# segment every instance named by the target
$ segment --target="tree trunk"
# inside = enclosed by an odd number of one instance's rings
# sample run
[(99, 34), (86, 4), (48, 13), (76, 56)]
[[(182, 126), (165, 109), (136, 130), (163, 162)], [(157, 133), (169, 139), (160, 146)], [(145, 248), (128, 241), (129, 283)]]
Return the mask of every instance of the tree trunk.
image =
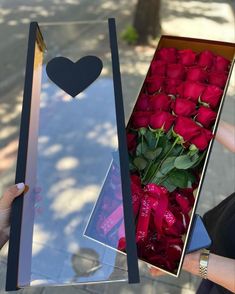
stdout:
[(136, 30), (138, 34), (138, 43), (141, 44), (147, 44), (149, 40), (149, 38), (156, 38), (160, 31), (160, 0), (138, 0), (135, 13), (133, 25)]

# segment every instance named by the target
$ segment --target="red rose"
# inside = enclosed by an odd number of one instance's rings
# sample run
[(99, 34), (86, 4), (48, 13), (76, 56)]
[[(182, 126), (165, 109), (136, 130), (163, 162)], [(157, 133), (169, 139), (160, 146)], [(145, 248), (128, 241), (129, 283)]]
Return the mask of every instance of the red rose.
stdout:
[(139, 97), (138, 98), (135, 108), (136, 110), (145, 111), (149, 110), (149, 98), (147, 94), (141, 93)]
[(164, 89), (167, 94), (171, 94), (176, 95), (177, 93), (177, 88), (182, 82), (182, 80), (169, 78), (166, 78), (165, 80)]
[(169, 130), (173, 123), (175, 118), (174, 117), (174, 116), (167, 112), (163, 111), (158, 111), (151, 115), (149, 125), (154, 129), (158, 129), (163, 128), (166, 133)]
[(150, 106), (152, 110), (161, 110), (168, 111), (170, 107), (171, 102), (171, 98), (165, 94), (163, 93), (159, 93), (159, 94), (152, 96), (151, 95), (150, 102)]
[(193, 102), (192, 101), (180, 98), (177, 98), (174, 102), (173, 106), (173, 110), (176, 115), (183, 116), (192, 116), (196, 111), (196, 104)]
[(212, 85), (208, 85), (200, 98), (201, 101), (209, 104), (211, 108), (216, 108), (218, 105), (222, 96), (223, 92), (219, 87)]
[(150, 112), (139, 111), (135, 111), (132, 115), (132, 124), (134, 128), (148, 127), (149, 124)]
[(205, 128), (209, 128), (215, 120), (217, 115), (216, 112), (215, 112), (208, 107), (202, 106), (201, 106), (198, 111), (196, 118), (196, 122), (197, 121), (202, 124)]
[(162, 48), (158, 50), (156, 56), (157, 59), (165, 61), (167, 63), (175, 63), (177, 59), (177, 50), (174, 48)]
[(225, 85), (227, 80), (228, 75), (226, 73), (220, 72), (211, 72), (209, 75), (209, 83), (213, 85), (217, 86), (221, 88), (224, 88)]
[(136, 135), (132, 133), (128, 133), (127, 136), (127, 142), (128, 150), (131, 151), (135, 150), (137, 145), (136, 136)]
[(210, 141), (213, 137), (212, 132), (208, 130), (200, 127), (198, 126), (200, 130), (200, 134), (192, 138), (190, 141), (193, 144), (200, 150), (202, 151), (207, 148)]
[(186, 79), (192, 81), (205, 82), (207, 80), (208, 76), (207, 72), (200, 67), (196, 66), (194, 67), (192, 67), (188, 69), (187, 75)]
[(146, 82), (146, 87), (149, 94), (152, 94), (160, 90), (162, 90), (164, 82), (164, 77), (157, 76), (153, 75), (155, 76), (147, 77)]
[(212, 64), (213, 64), (214, 56), (212, 52), (208, 50), (206, 50), (202, 52), (199, 55), (198, 61), (198, 65), (200, 65), (202, 67), (206, 67), (207, 69), (211, 68)]
[(213, 69), (213, 70), (218, 71), (224, 72), (229, 70), (230, 61), (225, 58), (221, 56), (216, 56), (214, 60)]
[(177, 116), (176, 122), (174, 126), (174, 132), (182, 136), (185, 141), (188, 141), (199, 134), (200, 134), (200, 128), (192, 119), (185, 117), (179, 116), (178, 118)]
[(194, 64), (195, 62), (196, 57), (196, 53), (190, 49), (186, 49), (184, 50), (180, 50), (178, 51), (180, 63), (181, 63), (186, 66), (190, 66)]
[(187, 81), (183, 83), (177, 88), (178, 95), (179, 93), (181, 97), (187, 98), (195, 102), (197, 102), (199, 97), (201, 96), (206, 87), (205, 85), (195, 82)]
[(185, 74), (185, 70), (183, 65), (181, 64), (168, 64), (167, 67), (167, 73), (166, 71), (167, 77), (177, 79), (183, 79)]
[(153, 60), (151, 64), (150, 69), (151, 75), (154, 75), (165, 76), (166, 70), (166, 63), (164, 61), (160, 60)]

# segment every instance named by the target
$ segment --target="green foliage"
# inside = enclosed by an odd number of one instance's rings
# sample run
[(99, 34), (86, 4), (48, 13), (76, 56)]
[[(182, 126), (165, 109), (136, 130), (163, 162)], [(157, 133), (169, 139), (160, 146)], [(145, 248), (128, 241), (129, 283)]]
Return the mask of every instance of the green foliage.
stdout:
[(174, 167), (174, 164), (176, 157), (168, 157), (162, 164), (160, 170), (160, 172), (164, 175), (165, 175), (171, 171)]
[(165, 186), (170, 192), (175, 190), (177, 187), (182, 188), (192, 187), (192, 186), (196, 179), (193, 173), (194, 168), (198, 166), (202, 161), (206, 152), (200, 153), (198, 149), (188, 149), (181, 145), (177, 137), (176, 138), (172, 137), (172, 131), (167, 134), (163, 133), (159, 130), (152, 130), (149, 128), (143, 128), (138, 131), (138, 142), (135, 154), (130, 159), (130, 169), (133, 171), (138, 171), (141, 178), (141, 182), (145, 185), (151, 182), (156, 184)]
[(154, 150), (149, 149), (145, 151), (147, 152), (144, 153), (145, 158), (149, 160), (153, 160), (161, 154), (162, 150), (162, 148), (158, 148)]
[(147, 162), (144, 158), (140, 157), (136, 157), (133, 162), (136, 167), (140, 170), (142, 170), (147, 166)]
[(182, 188), (186, 188), (188, 185), (188, 175), (186, 171), (182, 170), (175, 170), (171, 172), (168, 178), (168, 180), (169, 182), (177, 187)]
[(130, 25), (129, 24), (121, 34), (121, 38), (129, 44), (129, 45), (133, 45), (137, 43), (138, 38), (138, 34), (133, 26)]
[(178, 169), (187, 169), (191, 167), (195, 164), (198, 159), (199, 158), (197, 154), (196, 154), (192, 157), (190, 157), (190, 156), (186, 154), (187, 155), (183, 155), (179, 156), (175, 159), (174, 166)]
[(177, 187), (177, 186), (173, 184), (166, 179), (166, 180), (161, 183), (161, 185), (162, 185), (166, 188), (168, 188), (166, 189), (170, 192), (173, 192)]

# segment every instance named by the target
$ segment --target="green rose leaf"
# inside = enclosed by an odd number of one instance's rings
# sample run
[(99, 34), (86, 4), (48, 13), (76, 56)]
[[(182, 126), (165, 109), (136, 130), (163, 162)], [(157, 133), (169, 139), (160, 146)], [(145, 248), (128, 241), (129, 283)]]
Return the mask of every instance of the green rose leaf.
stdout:
[(174, 168), (174, 164), (176, 157), (169, 157), (165, 160), (164, 161), (161, 166), (160, 171), (162, 174), (166, 174)]
[(130, 161), (129, 163), (129, 170), (132, 171), (136, 170), (136, 168)]
[(180, 156), (179, 155), (182, 151), (183, 147), (182, 146), (177, 144), (173, 149), (171, 153), (172, 155), (178, 157), (176, 156)]
[(145, 138), (150, 149), (151, 148), (155, 148), (156, 142), (157, 140), (155, 134), (149, 130), (147, 130), (144, 136), (145, 136)]
[(160, 184), (165, 187), (170, 192), (172, 192), (178, 187), (176, 186), (167, 180), (164, 181)]
[(145, 153), (148, 149), (148, 147), (146, 143), (144, 141), (143, 143), (139, 143), (137, 146), (136, 150), (136, 154), (138, 157)]
[(200, 166), (199, 165), (202, 161), (204, 158), (206, 154), (207, 150), (205, 150), (205, 151), (201, 153), (198, 157), (198, 158), (192, 167), (193, 168), (198, 167), (196, 166)]
[(155, 150), (150, 150), (150, 149), (145, 152), (144, 155), (145, 158), (150, 160), (154, 160), (155, 158), (159, 156), (162, 151), (162, 148), (158, 148)]
[(175, 160), (174, 165), (177, 169), (187, 169), (193, 166), (197, 160), (198, 158), (199, 157), (194, 157), (194, 159), (187, 155), (180, 155), (182, 156), (178, 156)]
[(147, 166), (147, 162), (144, 158), (140, 157), (136, 157), (133, 162), (136, 167), (140, 170), (142, 170)]
[(162, 136), (159, 140), (158, 146), (163, 148), (163, 150), (161, 154), (162, 159), (168, 152), (172, 147), (172, 142), (169, 141), (166, 136)]
[(175, 170), (171, 172), (169, 177), (168, 180), (169, 182), (177, 187), (182, 188), (187, 188), (188, 184), (188, 173), (183, 170)]

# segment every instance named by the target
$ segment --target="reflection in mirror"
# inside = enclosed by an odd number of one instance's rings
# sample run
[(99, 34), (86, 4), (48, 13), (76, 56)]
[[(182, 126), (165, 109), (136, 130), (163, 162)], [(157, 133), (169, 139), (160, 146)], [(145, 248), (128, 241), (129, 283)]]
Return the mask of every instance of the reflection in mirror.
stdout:
[[(106, 204), (113, 200), (119, 205), (118, 212), (118, 221), (123, 221), (123, 212), (118, 139), (111, 55), (110, 48), (108, 23), (104, 21), (96, 23), (80, 23), (64, 25), (41, 26), (47, 49), (44, 55), (36, 50), (35, 61), (40, 54), (40, 70), (36, 76), (36, 65), (34, 69), (33, 92), (32, 97), (25, 183), (29, 186), (29, 190), (24, 197), (19, 258), (18, 283), (19, 288), (31, 285), (56, 285), (120, 281), (127, 281), (126, 255), (120, 253), (101, 243), (84, 235), (89, 218), (101, 193), (105, 188), (106, 178), (109, 173), (110, 168), (116, 167), (115, 176), (112, 181), (112, 190)], [(97, 56), (103, 62), (103, 68), (99, 76), (74, 99), (51, 81), (46, 72), (46, 66), (51, 59), (58, 56), (64, 56), (74, 62), (87, 55)], [(118, 248), (120, 235), (111, 233), (112, 246)], [(78, 83), (83, 77), (77, 76)], [(122, 237), (125, 237), (123, 228)], [(107, 238), (111, 235), (107, 232)]]

